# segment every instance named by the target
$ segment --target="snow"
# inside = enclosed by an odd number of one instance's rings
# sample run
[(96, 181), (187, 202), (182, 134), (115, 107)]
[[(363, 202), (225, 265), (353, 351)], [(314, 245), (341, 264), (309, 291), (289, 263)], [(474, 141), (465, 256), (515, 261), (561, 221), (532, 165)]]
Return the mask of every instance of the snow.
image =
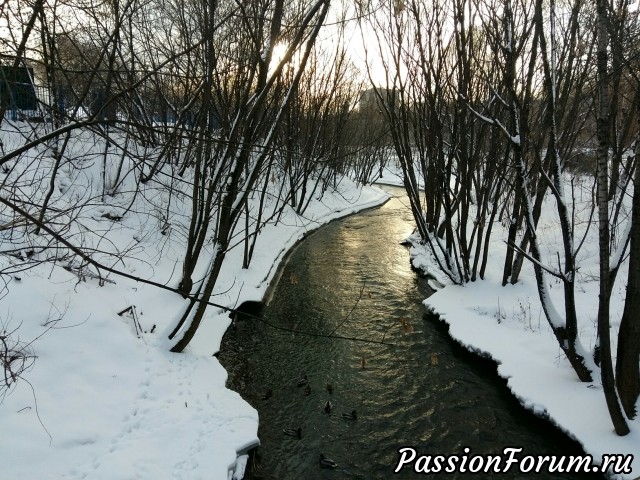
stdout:
[[(257, 444), (258, 413), (236, 393), (225, 388), (227, 374), (214, 356), (231, 321), (225, 309), (211, 307), (185, 354), (168, 353), (166, 336), (186, 303), (179, 295), (114, 275), (101, 282), (74, 263), (70, 270), (49, 264), (11, 274), (0, 303), (1, 331), (14, 332), (12, 340), (29, 343), (36, 360), (0, 401), (0, 451), (3, 457), (2, 478), (49, 479), (241, 479), (247, 463), (246, 451)], [(512, 392), (528, 408), (548, 418), (578, 440), (597, 461), (603, 453), (634, 454), (633, 475), (619, 478), (636, 478), (640, 469), (640, 419), (630, 423), (632, 433), (622, 438), (614, 434), (598, 378), (591, 384), (580, 383), (562, 354), (540, 309), (530, 264), (525, 267), (518, 285), (500, 286), (505, 237), (498, 222), (494, 227), (492, 253), (485, 280), (461, 286), (452, 285), (446, 276), (433, 267), (434, 259), (419, 245), (411, 248), (411, 262), (432, 274), (431, 285), (439, 290), (424, 303), (450, 325), (451, 336), (469, 349), (492, 356)], [(115, 267), (174, 287), (179, 279), (181, 238), (179, 232), (186, 225), (184, 205), (177, 201), (163, 217), (157, 209), (166, 194), (158, 185), (141, 185), (145, 201), (129, 210), (126, 198), (108, 197), (103, 203), (94, 198), (100, 187), (100, 143), (84, 133), (75, 136), (71, 154), (82, 153), (83, 169), (71, 164), (61, 166), (54, 203), (69, 206), (91, 197), (94, 204), (79, 212), (67, 233), (105, 252), (126, 246), (129, 251)], [(241, 270), (242, 245), (229, 252), (212, 301), (228, 307), (263, 298), (285, 255), (307, 233), (329, 221), (384, 202), (388, 195), (376, 187), (359, 187), (344, 179), (337, 193), (328, 192), (301, 216), (288, 209), (277, 224), (269, 223), (259, 235), (255, 257), (249, 269)], [(588, 352), (595, 346), (597, 299), (597, 244), (592, 229), (578, 257), (579, 275), (577, 288), (581, 339)], [(553, 205), (548, 206), (539, 228), (541, 245), (547, 258), (554, 258), (558, 241)], [(622, 264), (612, 299), (613, 339), (618, 328), (625, 288), (626, 263)], [(6, 175), (21, 175), (34, 169), (31, 156), (13, 164)], [(6, 152), (25, 142), (17, 132), (1, 132)], [(555, 305), (561, 305), (562, 293), (554, 278), (547, 287)], [(378, 183), (401, 184), (393, 169), (386, 171)], [(25, 196), (41, 195), (41, 189), (25, 183)], [(8, 256), (0, 257), (4, 271), (14, 265)], [(576, 238), (582, 238), (586, 222), (576, 224)], [(126, 212), (121, 222), (113, 222), (104, 215), (119, 216)], [(589, 208), (577, 208), (581, 221), (589, 212)], [(201, 262), (194, 278), (205, 271), (207, 262)], [(42, 239), (23, 239), (25, 248)], [(133, 186), (129, 177), (122, 189)], [(2, 212), (0, 224), (7, 222)]]
[[(246, 452), (257, 444), (258, 414), (253, 408), (225, 385), (227, 374), (214, 355), (231, 320), (227, 311), (210, 306), (198, 332), (184, 354), (169, 353), (166, 337), (187, 302), (179, 295), (116, 275), (109, 275), (101, 283), (93, 270), (75, 263), (44, 263), (28, 270), (8, 273), (11, 268), (18, 270), (21, 262), (6, 255), (0, 257), (0, 266), (8, 283), (0, 295), (0, 331), (13, 332), (10, 339), (29, 344), (36, 361), (0, 400), (0, 450), (2, 458), (2, 478), (119, 480), (206, 479), (241, 479), (247, 462)], [(169, 208), (166, 204), (166, 189), (158, 183), (140, 184), (141, 194), (132, 209), (126, 192), (135, 191), (134, 173), (123, 180), (121, 194), (107, 195), (101, 201), (103, 143), (88, 132), (75, 132), (59, 176), (52, 202), (57, 209), (56, 226), (65, 225), (68, 238), (96, 248), (96, 258), (125, 272), (175, 287), (180, 278), (180, 262), (189, 198), (174, 197)], [(288, 207), (276, 226), (270, 222), (259, 235), (251, 268), (242, 270), (242, 244), (230, 251), (211, 301), (232, 308), (247, 300), (261, 301), (285, 253), (310, 231), (331, 220), (383, 203), (389, 196), (378, 187), (360, 187), (345, 179), (335, 192), (328, 191), (300, 216)], [(20, 183), (24, 196), (38, 203), (48, 188), (47, 157), (36, 152), (14, 162), (3, 174), (3, 181)], [(6, 152), (24, 143), (24, 136), (34, 133), (18, 129), (8, 130), (6, 121), (0, 134)], [(46, 242), (46, 236), (23, 236), (23, 252)], [(0, 243), (3, 250), (16, 244), (11, 242), (5, 231), (0, 231)], [(107, 253), (127, 248), (127, 253), (116, 262)], [(7, 209), (0, 209), (0, 226), (10, 220)], [(198, 266), (194, 280), (205, 271), (207, 261)], [(117, 151), (108, 156), (110, 163), (121, 160)], [(51, 254), (45, 249), (35, 254), (42, 257)], [(136, 172), (126, 162), (124, 172)], [(120, 222), (108, 218), (122, 215)], [(77, 206), (90, 199), (86, 208)], [(207, 245), (209, 257), (214, 247)], [(180, 191), (179, 182), (171, 186)]]
[[(629, 422), (631, 433), (623, 437), (616, 435), (609, 417), (598, 370), (594, 374), (594, 381), (589, 384), (580, 382), (560, 348), (541, 310), (532, 265), (526, 262), (518, 284), (501, 287), (506, 233), (498, 218), (492, 235), (491, 254), (485, 279), (461, 286), (452, 284), (436, 274), (435, 279), (445, 286), (424, 301), (425, 306), (448, 324), (451, 337), (468, 349), (490, 356), (497, 364), (498, 373), (507, 380), (509, 388), (524, 406), (538, 414), (544, 416), (582, 444), (597, 464), (604, 454), (633, 455), (632, 474), (620, 475), (613, 478), (636, 479), (640, 470), (640, 417)], [(586, 231), (590, 183), (583, 179), (577, 182), (585, 195), (576, 195), (579, 202), (576, 209), (576, 239), (586, 234), (586, 239), (577, 258), (576, 300), (578, 311), (580, 339), (590, 368), (596, 368), (591, 359), (597, 336), (598, 282), (598, 244), (596, 227)], [(538, 228), (539, 243), (548, 262), (553, 265), (557, 249), (562, 248), (557, 211), (552, 199), (547, 199)], [(621, 266), (613, 292), (611, 304), (612, 350), (615, 356), (617, 332), (623, 309), (628, 262)], [(430, 252), (414, 240), (410, 254), (413, 265), (433, 274), (434, 264)], [(546, 290), (556, 307), (563, 305), (563, 291), (558, 279), (547, 277)]]

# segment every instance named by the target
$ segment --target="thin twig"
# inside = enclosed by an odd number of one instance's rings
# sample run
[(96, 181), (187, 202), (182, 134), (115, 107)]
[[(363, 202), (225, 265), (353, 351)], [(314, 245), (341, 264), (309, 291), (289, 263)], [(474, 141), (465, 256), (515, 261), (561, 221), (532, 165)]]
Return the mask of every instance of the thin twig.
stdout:
[(34, 387), (33, 386), (28, 380), (23, 377), (20, 378), (23, 380), (30, 386), (32, 393), (34, 401), (34, 405), (37, 417), (40, 424), (50, 438), (50, 442), (49, 445), (51, 445), (52, 441), (52, 437), (50, 433), (45, 426), (40, 416), (38, 406), (37, 400)]
[(366, 281), (364, 281), (362, 286), (357, 300), (356, 301), (349, 312), (341, 322), (330, 332), (328, 336), (332, 337), (335, 332), (347, 321), (359, 303), (363, 296), (363, 293), (366, 285)]
[(551, 275), (565, 281), (567, 280), (567, 277), (563, 274), (557, 271), (555, 271), (546, 266), (539, 261), (535, 259), (521, 248), (519, 246), (512, 243), (505, 242), (509, 246), (517, 251), (522, 254), (522, 255), (533, 263), (537, 265)]
[(363, 338), (343, 336), (340, 335), (312, 332), (283, 327), (274, 324), (262, 318), (249, 314), (243, 313), (243, 316), (252, 318), (276, 330), (313, 337), (337, 339), (346, 340), (365, 343), (395, 346), (395, 344), (386, 342), (382, 340), (363, 339)]

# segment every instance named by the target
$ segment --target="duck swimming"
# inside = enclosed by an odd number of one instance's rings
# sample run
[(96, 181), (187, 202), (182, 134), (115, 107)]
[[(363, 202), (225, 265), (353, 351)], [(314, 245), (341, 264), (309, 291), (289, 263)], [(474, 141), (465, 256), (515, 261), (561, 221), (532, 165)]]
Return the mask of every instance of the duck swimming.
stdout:
[(306, 385), (304, 390), (303, 392), (305, 396), (309, 396), (311, 393), (311, 389), (310, 385)]
[(335, 468), (339, 465), (333, 460), (324, 456), (323, 454), (320, 454), (320, 458), (319, 462), (321, 467), (324, 468)]
[(342, 413), (342, 417), (346, 419), (353, 420), (357, 420), (357, 414), (355, 410), (351, 410), (353, 411), (350, 413)]
[(324, 409), (325, 413), (330, 414), (333, 407), (331, 401), (327, 401), (324, 406)]
[(298, 380), (297, 386), (300, 387), (304, 386), (308, 384), (308, 376), (305, 374), (303, 377)]
[(288, 436), (295, 437), (299, 439), (301, 438), (301, 429), (300, 427), (296, 429), (292, 428), (285, 428), (283, 429), (283, 433)]

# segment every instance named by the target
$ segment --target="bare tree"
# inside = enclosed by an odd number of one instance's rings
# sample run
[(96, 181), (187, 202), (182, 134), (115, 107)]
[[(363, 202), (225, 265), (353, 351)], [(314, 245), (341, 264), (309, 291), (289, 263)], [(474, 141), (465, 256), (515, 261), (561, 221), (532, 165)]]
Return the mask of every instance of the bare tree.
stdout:
[[(465, 102), (482, 102), (487, 94), (473, 78), (488, 73), (485, 64), (487, 52), (486, 43), (480, 31), (471, 26), (476, 13), (471, 2), (460, 1), (452, 3), (436, 2), (427, 6), (419, 2), (398, 3), (382, 7), (379, 13), (370, 17), (370, 26), (377, 36), (377, 52), (370, 48), (369, 55), (381, 55), (387, 78), (383, 85), (372, 84), (387, 124), (391, 141), (403, 172), (405, 185), (418, 230), (424, 242), (429, 245), (441, 268), (454, 283), (462, 283), (483, 275), (486, 264), (486, 247), (491, 228), (485, 228), (490, 206), (502, 196), (492, 187), (505, 164), (495, 163), (488, 164), (482, 160), (488, 149), (500, 145), (483, 140), (489, 127), (481, 122), (476, 122), (465, 106)], [(473, 210), (475, 216), (473, 229), (467, 229)], [(429, 194), (421, 195), (421, 184)], [(471, 204), (479, 204), (480, 208), (472, 208)]]
[[(205, 280), (198, 288), (170, 336), (175, 341), (172, 351), (177, 352), (182, 351), (194, 336), (206, 310), (207, 303), (211, 296), (223, 263), (236, 224), (245, 208), (245, 203), (251, 190), (258, 180), (266, 162), (270, 158), (269, 149), (276, 130), (267, 126), (279, 123), (295, 89), (299, 83), (312, 47), (327, 14), (329, 2), (320, 0), (313, 4), (302, 18), (283, 58), (272, 73), (268, 73), (269, 62), (263, 60), (269, 58), (280, 35), (280, 26), (283, 5), (282, 0), (278, 0), (274, 5), (273, 16), (264, 45), (258, 32), (264, 27), (260, 23), (253, 25), (248, 21), (252, 19), (260, 21), (264, 16), (259, 17), (247, 15), (243, 18), (249, 33), (254, 40), (259, 66), (256, 86), (254, 92), (247, 90), (245, 106), (237, 113), (221, 154), (221, 161), (217, 167), (217, 171), (226, 171), (224, 188), (217, 212), (216, 231), (216, 251)], [(297, 72), (290, 87), (282, 100), (275, 119), (268, 121), (265, 116), (265, 106), (276, 82), (293, 53), (304, 44), (304, 49)], [(262, 135), (266, 135), (261, 142), (261, 151), (253, 157), (253, 147)], [(262, 49), (266, 43), (266, 57)]]
[[(161, 235), (177, 235), (183, 243), (182, 280), (177, 288), (186, 298), (184, 314), (173, 330), (174, 351), (182, 351), (196, 331), (206, 309), (228, 251), (243, 242), (246, 248), (244, 266), (251, 261), (255, 238), (266, 221), (283, 210), (286, 195), (277, 198), (269, 216), (264, 213), (268, 189), (279, 159), (286, 150), (279, 137), (289, 104), (297, 98), (305, 108), (300, 118), (306, 129), (318, 129), (316, 140), (301, 148), (299, 165), (307, 165), (288, 195), (297, 197), (299, 213), (348, 169), (342, 128), (353, 107), (348, 88), (333, 96), (350, 75), (344, 58), (326, 66), (323, 85), (315, 73), (304, 78), (305, 67), (314, 60), (313, 48), (330, 6), (327, 0), (286, 4), (281, 0), (255, 2), (159, 0), (148, 2), (128, 0), (111, 2), (98, 6), (71, 2), (37, 5), (25, 22), (24, 34), (12, 45), (22, 62), (27, 50), (44, 78), (52, 100), (41, 99), (45, 110), (56, 114), (55, 125), (15, 126), (25, 137), (21, 144), (1, 153), (3, 233), (13, 238), (13, 246), (1, 253), (14, 256), (18, 265), (0, 273), (5, 274), (45, 261), (63, 265), (83, 278), (108, 273), (132, 277), (97, 260), (107, 257), (122, 261), (136, 248), (101, 250), (100, 243), (137, 202), (146, 203)], [(100, 166), (100, 185), (90, 185), (70, 203), (66, 193), (74, 187), (69, 178)], [(104, 232), (87, 232), (82, 222), (97, 209), (106, 223)], [(205, 280), (193, 282), (194, 270), (207, 264)], [(88, 138), (94, 142), (89, 151), (79, 152), (79, 145)], [(277, 45), (285, 47), (283, 58), (273, 56)], [(320, 172), (307, 191), (307, 183), (313, 172)], [(251, 198), (259, 198), (257, 207), (248, 207)], [(244, 218), (245, 228), (237, 228)]]
[(636, 140), (634, 187), (631, 224), (629, 247), (629, 265), (626, 294), (623, 314), (618, 335), (618, 342), (616, 368), (616, 384), (621, 403), (628, 418), (633, 419), (637, 415), (636, 406), (640, 393), (640, 254), (640, 168), (637, 162), (640, 146), (640, 142)]
[[(561, 347), (581, 381), (592, 381), (591, 363), (579, 339), (575, 286), (578, 269), (576, 259), (584, 240), (575, 236), (573, 199), (565, 194), (565, 169), (578, 147), (588, 148), (588, 101), (594, 72), (591, 60), (596, 44), (590, 33), (589, 6), (579, 1), (563, 4), (561, 24), (555, 3), (531, 2), (504, 0), (469, 3), (461, 0), (452, 4), (403, 2), (380, 6), (381, 13), (371, 16), (387, 73), (385, 86), (374, 86), (402, 170), (417, 228), (426, 244), (430, 244), (443, 271), (456, 283), (474, 280), (485, 271), (490, 227), (497, 215), (506, 219), (508, 226), (503, 284), (517, 281), (525, 258), (532, 261), (543, 311)], [(544, 257), (536, 229), (547, 191), (554, 199), (562, 238), (557, 267), (549, 265)], [(626, 243), (621, 237), (616, 255), (601, 259), (611, 283), (615, 278)], [(550, 299), (546, 277), (553, 276), (563, 285), (562, 316)], [(617, 138), (623, 145), (630, 135), (629, 117), (623, 117)], [(620, 190), (615, 203), (614, 224), (618, 222), (625, 186), (616, 181)], [(619, 21), (625, 23), (625, 13), (619, 9)], [(427, 195), (420, 196), (419, 178)], [(626, 27), (617, 24), (619, 38)]]
[(608, 200), (609, 172), (608, 91), (609, 86), (608, 67), (608, 2), (604, 0), (597, 0), (597, 36), (598, 40), (597, 59), (598, 85), (597, 130), (598, 143), (597, 156), (598, 188), (597, 192), (599, 236), (600, 276), (599, 283), (600, 287), (598, 313), (598, 326), (601, 376), (603, 388), (608, 407), (616, 432), (620, 435), (625, 435), (629, 433), (629, 428), (625, 420), (616, 394), (614, 373), (612, 361), (610, 339), (610, 322), (609, 317), (611, 290), (610, 285), (611, 281), (609, 264), (610, 256), (609, 241), (610, 243)]

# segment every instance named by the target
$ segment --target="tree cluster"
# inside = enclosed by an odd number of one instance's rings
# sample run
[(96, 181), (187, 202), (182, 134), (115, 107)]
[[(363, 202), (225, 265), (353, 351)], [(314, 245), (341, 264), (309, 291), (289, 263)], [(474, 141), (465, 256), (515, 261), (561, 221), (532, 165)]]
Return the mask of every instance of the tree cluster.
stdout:
[[(1, 146), (0, 166), (2, 170), (0, 220), (4, 260), (0, 274), (8, 278), (22, 270), (46, 262), (75, 273), (80, 280), (96, 276), (102, 284), (115, 274), (136, 279), (179, 293), (185, 298), (183, 311), (169, 335), (173, 351), (180, 352), (189, 344), (204, 316), (229, 250), (243, 248), (242, 268), (250, 267), (259, 233), (267, 222), (277, 222), (288, 208), (302, 216), (310, 202), (337, 185), (344, 174), (354, 174), (362, 183), (370, 181), (372, 160), (359, 154), (366, 149), (350, 143), (350, 118), (359, 89), (341, 40), (345, 30), (335, 29), (338, 41), (320, 44), (317, 40), (331, 8), (328, 0), (285, 2), (281, 0), (240, 1), (226, 0), (120, 0), (22, 1), (10, 0), (1, 6), (0, 17), (12, 34), (2, 40), (3, 64), (9, 68), (28, 67), (45, 94), (38, 94), (38, 114), (15, 123), (3, 115), (13, 103), (9, 87), (0, 102), (2, 129), (14, 140)], [(156, 235), (180, 245), (180, 279), (174, 286), (136, 277), (122, 268), (134, 257), (144, 239)], [(116, 247), (108, 235), (133, 216), (144, 217), (149, 229), (138, 233), (126, 248)]]
[[(582, 1), (466, 0), (423, 2), (409, 0), (400, 2), (370, 2), (360, 7), (372, 11), (364, 24), (378, 38), (367, 54), (383, 60), (387, 79), (374, 87), (402, 170), (418, 232), (452, 282), (460, 284), (484, 277), (493, 225), (500, 220), (507, 228), (507, 252), (503, 261), (503, 285), (517, 282), (525, 259), (532, 262), (543, 312), (563, 352), (581, 381), (591, 382), (598, 368), (616, 432), (622, 435), (629, 431), (625, 418), (633, 418), (640, 389), (640, 313), (637, 309), (638, 262), (638, 189), (637, 146), (640, 84), (638, 80), (638, 15), (627, 0)], [(600, 250), (600, 292), (598, 318), (599, 344), (591, 355), (580, 343), (576, 302), (577, 259), (586, 237), (585, 226), (576, 224), (576, 183), (591, 178), (593, 200), (586, 230), (598, 227)], [(628, 254), (630, 259), (625, 311), (620, 329), (615, 373), (609, 337), (609, 304), (618, 269)], [(537, 226), (543, 212), (544, 197), (552, 197), (561, 240), (555, 259), (546, 258)], [(564, 296), (561, 307), (556, 306), (547, 292), (550, 279), (562, 285)]]

